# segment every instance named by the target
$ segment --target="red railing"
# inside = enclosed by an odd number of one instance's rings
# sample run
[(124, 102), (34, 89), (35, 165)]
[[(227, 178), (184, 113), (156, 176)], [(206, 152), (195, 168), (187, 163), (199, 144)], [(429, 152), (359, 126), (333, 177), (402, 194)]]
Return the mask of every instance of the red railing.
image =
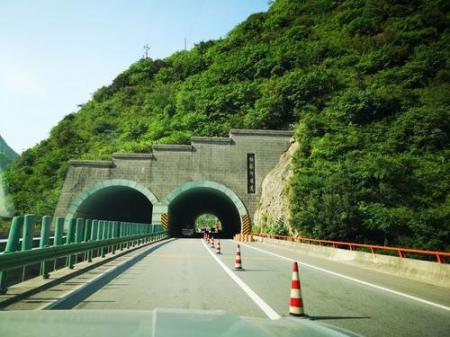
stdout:
[(396, 252), (398, 256), (402, 258), (406, 257), (406, 253), (410, 253), (415, 254), (426, 256), (434, 256), (437, 263), (446, 263), (446, 257), (450, 257), (450, 252), (434, 251), (407, 248), (384, 246), (379, 245), (361, 244), (348, 242), (336, 241), (323, 240), (298, 237), (284, 236), (261, 233), (259, 234), (254, 234), (254, 236), (258, 236), (275, 239), (295, 242), (299, 242), (311, 244), (316, 244), (330, 246), (334, 248), (345, 248), (350, 250), (354, 250), (356, 248), (361, 248), (368, 249), (374, 255), (379, 251), (385, 251)]

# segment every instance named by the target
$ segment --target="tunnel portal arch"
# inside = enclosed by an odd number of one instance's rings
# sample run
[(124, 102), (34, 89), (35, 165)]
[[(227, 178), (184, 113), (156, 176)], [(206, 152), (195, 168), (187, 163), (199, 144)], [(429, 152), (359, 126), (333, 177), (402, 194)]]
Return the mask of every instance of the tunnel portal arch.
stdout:
[(78, 195), (70, 205), (66, 217), (66, 225), (74, 218), (78, 217), (96, 219), (124, 221), (147, 223), (152, 223), (154, 206), (158, 203), (157, 197), (146, 187), (134, 181), (125, 179), (112, 179), (108, 180), (104, 180), (86, 188)]
[[(243, 203), (233, 191), (224, 185), (211, 181), (190, 181), (176, 188), (169, 193), (163, 202), (167, 205), (167, 215), (165, 219), (167, 228), (171, 236), (180, 236), (182, 227), (194, 225), (195, 220), (199, 215), (210, 213), (215, 215), (221, 220), (223, 231), (221, 236), (229, 238), (238, 232), (249, 232), (249, 218), (247, 210)], [(162, 218), (164, 220), (164, 214)]]

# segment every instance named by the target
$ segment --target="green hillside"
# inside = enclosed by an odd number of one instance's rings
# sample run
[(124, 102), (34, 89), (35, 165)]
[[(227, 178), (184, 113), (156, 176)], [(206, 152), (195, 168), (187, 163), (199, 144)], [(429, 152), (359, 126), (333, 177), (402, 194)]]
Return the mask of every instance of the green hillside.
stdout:
[(254, 14), (234, 29), (222, 40), (202, 42), (189, 51), (182, 51), (162, 60), (142, 59), (117, 77), (111, 85), (99, 89), (79, 111), (68, 115), (52, 130), (49, 138), (25, 152), (7, 173), (8, 186), (19, 212), (51, 213), (55, 206), (67, 168), (67, 161), (72, 158), (107, 159), (115, 151), (146, 152), (155, 143), (185, 143), (193, 135), (224, 136), (230, 128), (253, 128), (294, 129), (301, 148), (294, 159), (295, 173), (291, 183), (292, 227), (304, 235), (325, 238), (433, 248), (449, 248), (450, 236), (450, 183), (449, 150), (450, 62), (449, 1), (386, 0), (312, 1), (277, 0), (267, 12)]
[(18, 155), (4, 140), (0, 135), (0, 172), (4, 171), (9, 164), (15, 159), (19, 156)]
[[(7, 167), (10, 163), (18, 157), (17, 153), (11, 148), (9, 146), (0, 135), (0, 218), (4, 217), (9, 215), (11, 211), (12, 205), (10, 205), (10, 200), (6, 197), (4, 189), (3, 176), (3, 172)], [(0, 224), (1, 226), (1, 221)]]

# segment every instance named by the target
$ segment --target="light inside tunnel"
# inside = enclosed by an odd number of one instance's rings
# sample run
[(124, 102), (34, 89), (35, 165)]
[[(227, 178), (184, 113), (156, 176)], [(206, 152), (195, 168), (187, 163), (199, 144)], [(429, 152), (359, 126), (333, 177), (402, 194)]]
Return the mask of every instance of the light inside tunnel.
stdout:
[(230, 198), (223, 192), (213, 188), (203, 187), (196, 187), (187, 190), (179, 194), (169, 205), (169, 235), (177, 237), (181, 236), (181, 229), (187, 227), (194, 227), (196, 219), (201, 215), (207, 213), (215, 215), (220, 220), (222, 227), (221, 237), (230, 238), (235, 234), (240, 232), (241, 225), (239, 212), (236, 206)]
[(151, 223), (152, 219), (152, 213), (153, 205), (144, 194), (132, 188), (125, 186), (108, 186), (96, 192), (83, 201), (74, 216), (89, 219), (96, 219), (122, 221), (142, 223)]
[(195, 221), (195, 228), (196, 232), (201, 232), (203, 228), (204, 229), (211, 229), (215, 230), (222, 231), (222, 225), (220, 221), (215, 215), (207, 213), (206, 213), (197, 217)]

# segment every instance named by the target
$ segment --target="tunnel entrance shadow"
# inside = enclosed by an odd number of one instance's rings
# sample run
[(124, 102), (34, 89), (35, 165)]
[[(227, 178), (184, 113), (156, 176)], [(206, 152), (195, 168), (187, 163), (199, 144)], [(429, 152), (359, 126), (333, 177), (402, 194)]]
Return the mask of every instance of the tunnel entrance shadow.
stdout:
[[(173, 237), (186, 237), (182, 235), (182, 228), (195, 228), (195, 221), (200, 215), (207, 214), (213, 214), (220, 220), (222, 227), (221, 233), (212, 233), (213, 236), (219, 238), (232, 238), (234, 234), (241, 232), (241, 220), (239, 212), (234, 203), (225, 193), (216, 189), (207, 187), (194, 187), (181, 193), (171, 201), (168, 208), (169, 214), (169, 234)], [(202, 233), (195, 233), (192, 237), (202, 237)]]

